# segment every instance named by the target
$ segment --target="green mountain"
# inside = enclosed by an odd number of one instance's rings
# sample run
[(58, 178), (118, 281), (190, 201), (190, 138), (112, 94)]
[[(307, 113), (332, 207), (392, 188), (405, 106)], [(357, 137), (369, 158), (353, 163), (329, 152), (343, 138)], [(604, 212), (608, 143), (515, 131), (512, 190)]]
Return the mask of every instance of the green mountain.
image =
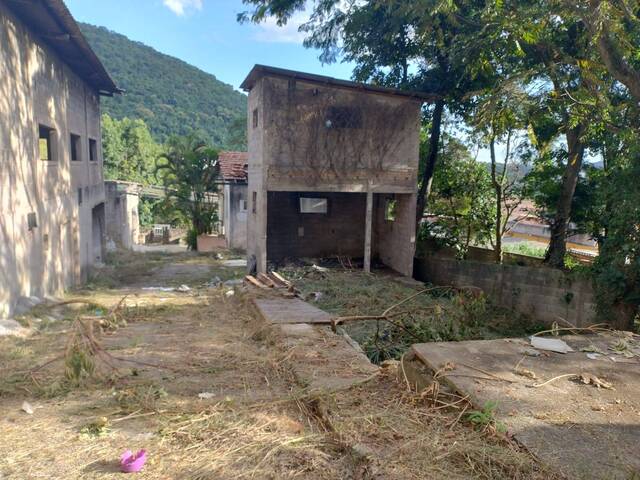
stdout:
[(125, 90), (126, 94), (102, 99), (102, 111), (115, 118), (141, 118), (147, 123), (155, 139), (164, 142), (171, 134), (184, 135), (195, 131), (215, 146), (226, 147), (236, 128), (244, 123), (237, 119), (246, 117), (246, 96), (209, 74), (176, 58), (161, 53), (139, 42), (135, 42), (122, 35), (101, 27), (80, 23), (82, 32), (119, 87)]

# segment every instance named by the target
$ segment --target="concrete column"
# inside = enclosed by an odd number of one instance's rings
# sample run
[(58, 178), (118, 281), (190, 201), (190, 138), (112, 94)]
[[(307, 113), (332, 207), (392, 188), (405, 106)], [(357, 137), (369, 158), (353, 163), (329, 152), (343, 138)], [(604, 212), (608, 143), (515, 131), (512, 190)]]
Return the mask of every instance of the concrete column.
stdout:
[(263, 191), (258, 194), (258, 207), (257, 209), (259, 217), (258, 224), (258, 239), (257, 262), (257, 273), (267, 273), (267, 240), (268, 206), (267, 204), (268, 194), (265, 188)]
[(364, 260), (364, 271), (368, 273), (371, 271), (371, 248), (372, 226), (373, 197), (373, 194), (370, 188), (368, 188), (367, 193), (366, 207), (365, 230)]

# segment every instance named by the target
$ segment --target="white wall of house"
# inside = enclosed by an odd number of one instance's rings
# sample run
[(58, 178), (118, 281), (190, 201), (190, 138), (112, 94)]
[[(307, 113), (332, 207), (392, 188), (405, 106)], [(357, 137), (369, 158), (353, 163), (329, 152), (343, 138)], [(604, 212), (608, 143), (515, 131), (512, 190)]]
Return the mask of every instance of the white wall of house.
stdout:
[(226, 239), (227, 247), (240, 250), (246, 250), (247, 246), (247, 216), (248, 200), (247, 196), (248, 188), (246, 184), (225, 184), (223, 188), (223, 218), (224, 234)]

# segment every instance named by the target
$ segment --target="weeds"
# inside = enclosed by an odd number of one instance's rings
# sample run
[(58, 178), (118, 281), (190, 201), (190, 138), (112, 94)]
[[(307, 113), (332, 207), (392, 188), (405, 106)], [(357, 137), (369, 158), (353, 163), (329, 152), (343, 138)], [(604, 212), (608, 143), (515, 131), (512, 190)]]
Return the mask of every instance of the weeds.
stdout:
[(502, 423), (497, 421), (495, 417), (495, 412), (497, 408), (497, 403), (495, 402), (487, 401), (479, 412), (478, 410), (472, 411), (467, 414), (467, 420), (475, 426), (484, 431), (491, 430), (501, 433), (506, 433), (506, 426)]
[[(379, 363), (388, 359), (398, 359), (412, 344), (436, 341), (453, 341), (519, 336), (537, 331), (539, 327), (518, 314), (491, 306), (485, 296), (475, 289), (457, 290), (445, 287), (417, 297), (398, 308), (398, 314), (387, 321), (374, 320), (349, 323), (344, 325), (343, 330), (360, 344), (372, 362)], [(378, 315), (392, 305), (417, 292), (414, 288), (397, 282), (392, 277), (380, 275), (370, 276), (357, 271), (333, 269), (323, 272), (304, 267), (289, 267), (281, 270), (305, 295), (315, 291), (323, 293), (315, 304), (323, 309), (340, 316)]]
[(142, 384), (129, 387), (119, 390), (113, 390), (113, 394), (120, 408), (126, 413), (130, 413), (138, 411), (151, 412), (158, 411), (162, 400), (169, 396), (163, 387), (152, 384)]
[(101, 417), (96, 420), (85, 425), (80, 429), (80, 434), (91, 437), (99, 437), (104, 436), (110, 433), (110, 423), (108, 417)]

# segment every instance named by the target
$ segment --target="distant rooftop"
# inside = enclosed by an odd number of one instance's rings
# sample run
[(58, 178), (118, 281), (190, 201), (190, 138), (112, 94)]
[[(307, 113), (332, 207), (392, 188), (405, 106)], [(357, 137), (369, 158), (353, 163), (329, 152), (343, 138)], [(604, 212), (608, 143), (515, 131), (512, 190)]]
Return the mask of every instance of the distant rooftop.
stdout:
[(331, 77), (314, 74), (261, 65), (255, 65), (246, 78), (239, 87), (246, 91), (250, 91), (259, 79), (266, 76), (294, 79), (306, 82), (355, 90), (386, 95), (407, 97), (424, 102), (431, 102), (439, 98), (439, 95), (429, 93), (403, 90), (357, 82), (338, 79)]
[(89, 45), (71, 14), (62, 0), (2, 0), (17, 17), (29, 27), (31, 31), (45, 43), (50, 46), (73, 71), (91, 85), (102, 95), (110, 95), (121, 92), (116, 85), (97, 56)]
[(223, 151), (219, 153), (218, 160), (220, 167), (220, 174), (224, 183), (240, 183), (247, 182), (248, 178), (248, 174), (247, 170), (248, 166), (248, 152), (227, 151)]

